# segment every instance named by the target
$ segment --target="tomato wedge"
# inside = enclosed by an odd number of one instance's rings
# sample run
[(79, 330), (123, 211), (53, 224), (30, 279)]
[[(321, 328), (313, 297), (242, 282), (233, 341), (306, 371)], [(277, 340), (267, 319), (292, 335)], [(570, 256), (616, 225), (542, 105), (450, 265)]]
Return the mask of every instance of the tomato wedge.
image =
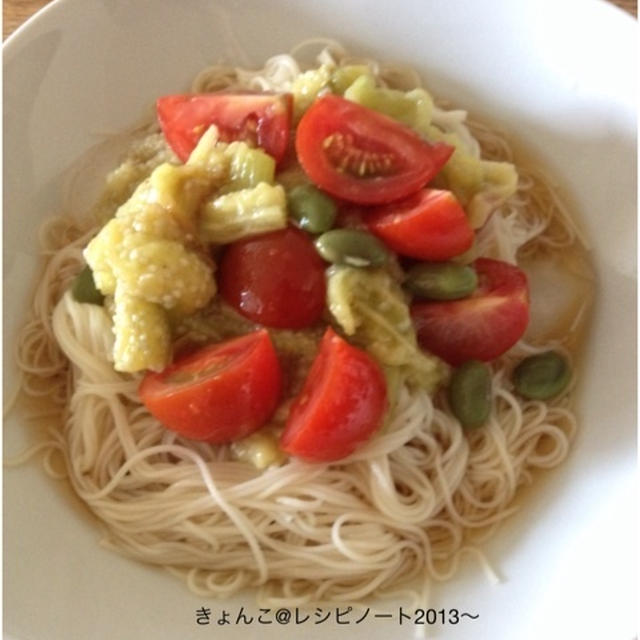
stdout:
[(339, 198), (360, 204), (382, 204), (402, 198), (425, 186), (435, 176), (453, 153), (453, 147), (442, 143), (430, 145), (411, 129), (380, 113), (335, 95), (328, 95), (316, 100), (306, 112), (298, 125), (296, 136), (296, 149), (300, 163), (311, 180), (322, 189)]
[(309, 236), (302, 231), (291, 227), (233, 243), (226, 251), (220, 264), (219, 279), (220, 293), (227, 302), (242, 314), (253, 321), (270, 327), (299, 329), (312, 325), (322, 317), (325, 304), (325, 264), (318, 254)]
[(517, 267), (502, 261), (485, 258), (481, 258), (472, 263), (480, 280), (477, 289), (469, 298), (454, 301), (417, 303), (412, 305), (411, 312), (420, 345), (452, 365), (457, 366), (468, 360), (490, 361), (498, 357), (514, 345), (524, 333), (529, 319), (529, 302), (528, 283), (525, 273)]
[(139, 388), (140, 398), (152, 415), (168, 428), (189, 439), (220, 443), (243, 438), (260, 427), (270, 418), (278, 403), (281, 390), (281, 369), (267, 330), (262, 329), (234, 339), (204, 347), (193, 353), (180, 357), (160, 373), (147, 373)]
[(420, 260), (439, 261), (447, 260), (468, 250), (474, 242), (474, 232), (462, 207), (451, 192), (443, 190), (424, 189), (404, 199), (390, 204), (372, 208), (363, 217), (371, 231), (386, 243), (391, 249), (402, 255)]
[(354, 451), (358, 445), (369, 438), (380, 425), (387, 406), (386, 382), (380, 367), (374, 359), (365, 352), (351, 345), (329, 328), (322, 339), (319, 352), (314, 361), (301, 392), (292, 405), (286, 426), (280, 440), (281, 447), (284, 451), (309, 461), (320, 462), (334, 461), (345, 457)]
[(250, 92), (236, 93), (221, 92), (206, 94), (185, 94), (160, 97), (156, 103), (157, 116), (162, 130), (168, 143), (179, 158), (185, 162), (205, 131), (214, 123), (220, 131), (220, 140), (227, 141), (242, 140), (253, 146), (258, 146), (280, 162), (284, 156), (287, 148), (291, 125), (292, 103), (292, 94), (254, 93)]

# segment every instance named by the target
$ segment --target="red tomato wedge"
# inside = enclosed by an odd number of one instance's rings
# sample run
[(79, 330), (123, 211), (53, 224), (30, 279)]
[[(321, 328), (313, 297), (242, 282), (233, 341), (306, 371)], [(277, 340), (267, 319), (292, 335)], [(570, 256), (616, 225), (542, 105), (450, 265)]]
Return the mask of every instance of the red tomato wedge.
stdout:
[(301, 393), (294, 401), (280, 443), (282, 449), (292, 455), (314, 462), (323, 462), (339, 460), (352, 453), (358, 445), (368, 439), (381, 424), (387, 405), (386, 381), (380, 367), (374, 359), (365, 352), (351, 345), (329, 328), (322, 339), (319, 352), (313, 363)]
[(468, 250), (474, 242), (474, 232), (462, 207), (452, 193), (448, 191), (432, 189), (424, 189), (404, 199), (387, 205), (371, 208), (363, 217), (371, 232), (375, 234), (398, 254), (420, 260), (439, 261), (447, 260)]
[(325, 263), (320, 257), (308, 235), (301, 231), (291, 227), (234, 243), (226, 251), (220, 264), (219, 282), (221, 295), (233, 307), (246, 317), (256, 322), (270, 327), (299, 329), (312, 325), (322, 317), (325, 304)]
[(151, 414), (168, 428), (189, 439), (220, 443), (240, 439), (255, 431), (269, 419), (276, 407), (281, 393), (281, 369), (268, 333), (263, 329), (222, 343), (210, 345), (179, 358), (160, 373), (147, 373), (139, 388), (139, 395)]
[(454, 151), (453, 147), (442, 143), (430, 145), (411, 129), (384, 115), (355, 103), (334, 95), (328, 95), (316, 100), (306, 112), (298, 125), (295, 143), (299, 161), (309, 177), (316, 185), (336, 197), (359, 204), (382, 204), (402, 198), (418, 190), (433, 179)]
[(529, 318), (529, 295), (526, 275), (517, 267), (501, 261), (480, 257), (473, 264), (478, 276), (479, 282), (477, 289), (469, 298), (454, 301), (417, 303), (412, 305), (411, 312), (420, 345), (452, 365), (457, 366), (468, 360), (490, 361), (500, 356), (517, 342), (525, 331)]
[(158, 119), (162, 130), (168, 143), (179, 158), (185, 162), (201, 137), (211, 124), (215, 124), (220, 132), (220, 140), (227, 141), (243, 140), (252, 146), (259, 146), (279, 162), (284, 157), (287, 147), (291, 125), (292, 103), (292, 94), (253, 93), (249, 92), (237, 93), (220, 92), (207, 94), (185, 94), (160, 97), (156, 103)]

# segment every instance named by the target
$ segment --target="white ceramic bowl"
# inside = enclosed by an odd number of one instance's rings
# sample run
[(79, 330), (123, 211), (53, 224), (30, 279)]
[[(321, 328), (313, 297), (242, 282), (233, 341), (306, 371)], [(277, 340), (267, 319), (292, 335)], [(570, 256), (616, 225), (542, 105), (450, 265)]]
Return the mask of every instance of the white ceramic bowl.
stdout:
[[(24, 313), (36, 266), (36, 228), (47, 215), (62, 210), (62, 188), (67, 169), (105, 133), (121, 131), (140, 120), (158, 95), (185, 89), (198, 69), (217, 60), (256, 65), (310, 36), (325, 35), (339, 40), (355, 52), (417, 66), (432, 91), (488, 119), (537, 156), (562, 187), (585, 223), (598, 275), (597, 305), (581, 385), (581, 429), (568, 462), (541, 480), (520, 511), (486, 548), (506, 581), (493, 587), (474, 562), (464, 565), (459, 575), (434, 596), (434, 606), (480, 614), (478, 619), (428, 630), (438, 638), (510, 640), (630, 640), (635, 632), (635, 388), (636, 308), (635, 300), (636, 194), (636, 23), (627, 15), (599, 0), (476, 0), (324, 0), (320, 2), (234, 0), (58, 0), (16, 32), (4, 47), (4, 163), (5, 391), (12, 389), (11, 342)], [(66, 491), (45, 476), (37, 464), (4, 473), (4, 607), (6, 638), (58, 640), (169, 638), (411, 638), (413, 627), (382, 619), (356, 627), (321, 624), (197, 626), (194, 611), (206, 603), (165, 572), (141, 565), (98, 548), (98, 531)], [(5, 456), (28, 442), (26, 426), (9, 419), (4, 432)], [(208, 603), (218, 616), (223, 606), (235, 615), (241, 606), (257, 609), (246, 597), (227, 603)], [(80, 191), (91, 192), (107, 167), (98, 167)]]

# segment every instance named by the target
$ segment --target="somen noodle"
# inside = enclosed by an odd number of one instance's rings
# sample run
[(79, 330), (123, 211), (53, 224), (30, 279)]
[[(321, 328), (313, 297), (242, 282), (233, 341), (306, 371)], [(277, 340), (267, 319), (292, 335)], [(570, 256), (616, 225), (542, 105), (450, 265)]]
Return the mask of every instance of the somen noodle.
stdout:
[[(66, 290), (84, 263), (82, 250), (99, 227), (96, 220), (50, 219), (40, 232), (46, 266), (37, 288), (28, 322), (21, 331), (17, 351), (25, 394), (50, 399), (63, 418), (30, 453), (43, 452), (46, 469), (60, 478), (59, 457), (74, 490), (104, 526), (103, 545), (139, 560), (165, 567), (185, 580), (192, 591), (203, 596), (226, 597), (246, 587), (257, 587), (261, 601), (294, 605), (323, 601), (361, 601), (369, 597), (390, 595), (406, 584), (417, 589), (431, 580), (445, 580), (456, 570), (460, 557), (493, 532), (497, 524), (514, 511), (514, 499), (520, 488), (532, 482), (536, 470), (556, 467), (566, 457), (577, 426), (572, 407), (573, 386), (552, 402), (525, 400), (514, 393), (509, 373), (522, 357), (553, 348), (571, 359), (582, 321), (545, 343), (521, 342), (493, 363), (493, 410), (485, 428), (465, 432), (451, 414), (443, 391), (432, 398), (425, 392), (402, 385), (385, 429), (347, 458), (332, 464), (310, 464), (294, 459), (262, 471), (236, 458), (230, 446), (189, 441), (162, 427), (139, 401), (137, 390), (142, 375), (115, 372), (110, 357), (113, 341), (110, 317), (101, 306), (75, 303)], [(550, 183), (540, 172), (519, 167), (518, 192), (493, 214), (477, 237), (473, 252), (509, 262), (579, 249), (585, 242)], [(191, 88), (197, 92), (239, 88), (285, 91), (306, 68), (299, 60), (305, 48), (273, 57), (258, 71), (218, 65), (201, 71)], [(457, 133), (476, 154), (488, 159), (515, 161), (509, 142), (489, 128), (439, 104), (432, 119), (443, 130)], [(317, 62), (335, 66), (364, 62), (384, 85), (405, 90), (420, 86), (420, 78), (411, 70), (351, 58), (337, 44), (323, 42)], [(145, 137), (158, 138), (156, 124), (137, 135), (137, 154), (143, 154)], [(148, 153), (149, 170), (165, 156)]]

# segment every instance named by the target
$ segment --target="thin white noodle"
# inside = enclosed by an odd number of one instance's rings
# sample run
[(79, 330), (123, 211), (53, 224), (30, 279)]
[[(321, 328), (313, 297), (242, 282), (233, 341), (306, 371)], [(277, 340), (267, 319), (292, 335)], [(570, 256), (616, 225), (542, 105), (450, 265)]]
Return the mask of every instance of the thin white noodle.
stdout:
[[(514, 395), (508, 376), (518, 358), (563, 344), (531, 345), (521, 342), (494, 365), (494, 409), (487, 428), (465, 435), (450, 413), (443, 393), (432, 400), (426, 393), (403, 387), (386, 430), (336, 465), (310, 465), (294, 459), (260, 473), (232, 457), (229, 448), (190, 442), (164, 430), (137, 401), (138, 377), (115, 373), (109, 360), (113, 337), (108, 316), (101, 308), (76, 304), (64, 291), (82, 263), (81, 249), (96, 228), (81, 229), (66, 218), (53, 219), (42, 232), (43, 250), (48, 259), (33, 302), (31, 315), (20, 336), (17, 357), (27, 394), (49, 398), (63, 415), (63, 425), (9, 464), (16, 464), (44, 450), (47, 473), (60, 477), (52, 462), (61, 453), (71, 486), (105, 526), (104, 546), (146, 562), (164, 566), (201, 596), (227, 597), (247, 587), (258, 587), (258, 602), (299, 607), (330, 600), (360, 607), (371, 596), (401, 596), (417, 603), (427, 603), (431, 581), (451, 578), (464, 555), (477, 555), (492, 578), (499, 579), (473, 542), (493, 533), (497, 523), (514, 511), (513, 500), (520, 486), (530, 483), (533, 470), (558, 465), (567, 454), (576, 426), (568, 394), (548, 404), (526, 401)], [(537, 172), (523, 171), (517, 194), (495, 214), (477, 241), (484, 253), (515, 262), (521, 254), (566, 248), (584, 239), (550, 186)], [(289, 55), (274, 56), (258, 71), (219, 65), (203, 70), (194, 81), (194, 91), (235, 87), (285, 90), (309, 65), (296, 57), (311, 48), (320, 49), (315, 60), (330, 67), (357, 61), (367, 64), (385, 85), (406, 88), (420, 86), (420, 79), (413, 70), (350, 57), (338, 43), (323, 40), (304, 43)], [(433, 118), (445, 130), (457, 133), (474, 155), (511, 161), (512, 151), (502, 137), (466, 117), (466, 112), (438, 107)]]

